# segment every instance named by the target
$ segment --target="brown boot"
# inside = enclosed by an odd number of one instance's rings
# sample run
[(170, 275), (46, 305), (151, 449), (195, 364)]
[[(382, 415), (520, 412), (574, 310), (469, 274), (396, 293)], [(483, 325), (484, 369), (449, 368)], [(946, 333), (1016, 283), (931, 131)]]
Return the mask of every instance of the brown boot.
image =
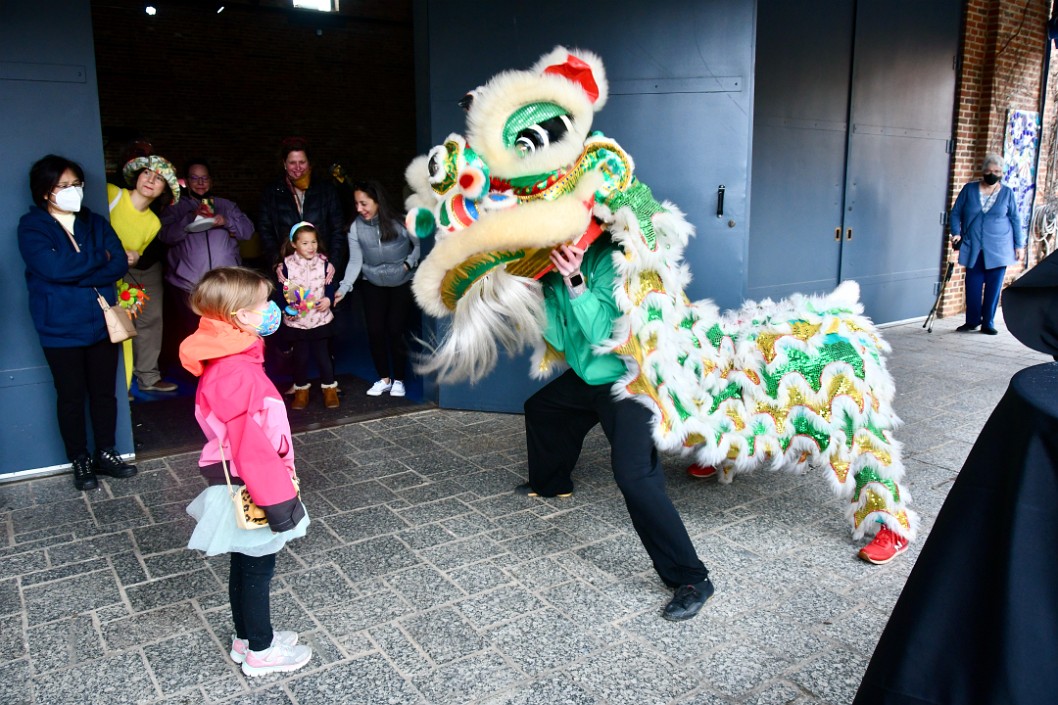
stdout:
[(291, 405), (291, 409), (296, 410), (301, 410), (307, 407), (309, 400), (309, 388), (306, 384), (306, 388), (295, 388), (294, 397)]
[(337, 384), (329, 386), (321, 386), (322, 393), (325, 407), (329, 409), (339, 408), (340, 405), (338, 395)]

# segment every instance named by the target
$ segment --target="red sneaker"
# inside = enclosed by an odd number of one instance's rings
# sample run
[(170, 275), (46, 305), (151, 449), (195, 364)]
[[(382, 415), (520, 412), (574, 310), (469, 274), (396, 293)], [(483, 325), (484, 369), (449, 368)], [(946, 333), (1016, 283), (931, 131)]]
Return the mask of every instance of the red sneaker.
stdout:
[(859, 551), (858, 556), (865, 561), (878, 565), (888, 563), (898, 555), (906, 551), (909, 545), (907, 540), (901, 537), (886, 526), (882, 526), (877, 533), (873, 540)]
[(714, 477), (717, 473), (717, 467), (701, 465), (696, 463), (689, 466), (686, 470), (687, 474), (693, 477), (700, 478), (709, 478)]

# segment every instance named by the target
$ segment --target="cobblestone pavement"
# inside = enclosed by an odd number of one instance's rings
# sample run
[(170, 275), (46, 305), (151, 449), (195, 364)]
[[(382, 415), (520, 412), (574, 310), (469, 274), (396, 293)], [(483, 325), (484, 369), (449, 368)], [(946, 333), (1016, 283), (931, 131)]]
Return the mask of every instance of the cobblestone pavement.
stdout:
[[(873, 567), (857, 560), (839, 504), (827, 494), (823, 477), (763, 473), (739, 477), (729, 486), (687, 478), (679, 458), (666, 458), (670, 491), (717, 585), (717, 594), (696, 619), (675, 625), (658, 618), (669, 594), (651, 570), (608, 469), (608, 444), (597, 430), (587, 439), (573, 500), (533, 500), (511, 494), (526, 472), (521, 416), (433, 410), (300, 435), (296, 439), (304, 495), (313, 520), (308, 536), (281, 552), (273, 588), (273, 615), (276, 628), (299, 630), (315, 652), (309, 668), (250, 681), (227, 658), (231, 626), (226, 593), (227, 557), (206, 559), (183, 548), (193, 526), (183, 507), (202, 489), (193, 454), (143, 462), (138, 476), (79, 495), (67, 475), (0, 486), (0, 521), (5, 532), (0, 557), (0, 703), (288, 704), (672, 705), (849, 703), (922, 542), (888, 566)], [(916, 323), (884, 330), (894, 350), (888, 364), (896, 379), (910, 487), (926, 533), (979, 431), (1016, 370), (1049, 360), (1021, 346), (1003, 330), (998, 337), (954, 333), (958, 319), (947, 319), (928, 334)]]

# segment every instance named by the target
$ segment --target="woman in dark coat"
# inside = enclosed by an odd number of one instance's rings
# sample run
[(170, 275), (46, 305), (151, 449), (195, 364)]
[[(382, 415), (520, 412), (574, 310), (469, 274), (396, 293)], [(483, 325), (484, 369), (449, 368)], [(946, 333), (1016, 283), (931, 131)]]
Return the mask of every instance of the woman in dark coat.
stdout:
[(325, 174), (317, 175), (313, 173), (307, 141), (299, 138), (288, 138), (283, 141), (281, 152), (284, 174), (266, 188), (262, 195), (257, 228), (261, 237), (263, 253), (270, 266), (279, 262), (279, 247), (287, 240), (292, 226), (302, 220), (312, 223), (325, 246), (331, 262), (339, 272), (344, 271), (348, 250), (344, 226), (345, 218), (337, 189)]
[[(123, 462), (115, 449), (116, 411), (115, 385), (119, 346), (111, 343), (96, 292), (116, 307), (115, 282), (128, 271), (128, 259), (122, 243), (106, 219), (81, 207), (84, 178), (81, 166), (60, 156), (48, 155), (34, 164), (30, 172), (30, 187), (34, 204), (18, 225), (18, 247), (25, 262), (30, 311), (56, 387), (58, 427), (74, 473), (74, 485), (79, 491), (97, 488), (96, 473), (122, 478), (136, 474), (136, 467)], [(87, 397), (96, 452), (89, 456), (84, 405)]]
[(1024, 260), (1025, 235), (1022, 230), (1014, 191), (1000, 182), (1004, 169), (1003, 159), (995, 154), (988, 154), (982, 165), (983, 179), (964, 185), (951, 212), (950, 220), (953, 246), (959, 248), (959, 264), (965, 268), (966, 322), (955, 330), (961, 332), (975, 331), (979, 326), (982, 334), (995, 335), (994, 318), (1007, 266)]

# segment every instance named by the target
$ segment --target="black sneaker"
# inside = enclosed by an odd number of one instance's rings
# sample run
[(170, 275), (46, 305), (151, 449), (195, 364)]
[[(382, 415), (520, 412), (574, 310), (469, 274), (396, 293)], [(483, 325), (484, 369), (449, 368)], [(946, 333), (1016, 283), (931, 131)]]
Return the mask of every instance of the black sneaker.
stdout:
[(978, 329), (979, 325), (972, 325), (968, 323), (964, 323), (963, 325), (958, 326), (955, 330), (958, 332), (969, 332), (974, 331)]
[(75, 488), (80, 491), (93, 490), (98, 487), (98, 482), (92, 467), (92, 462), (90, 458), (86, 453), (73, 460), (72, 465), (73, 477)]
[(136, 466), (125, 463), (118, 454), (114, 448), (97, 450), (95, 456), (95, 469), (96, 473), (120, 479), (131, 477), (137, 473)]
[(677, 588), (672, 599), (665, 607), (662, 614), (663, 618), (670, 621), (682, 621), (690, 619), (697, 615), (706, 602), (714, 593), (714, 588), (710, 580), (706, 580), (694, 585), (684, 585)]
[(997, 329), (989, 326), (982, 326), (980, 332), (980, 333), (988, 335), (997, 335), (998, 333)]
[[(516, 494), (532, 498), (546, 497), (545, 495), (541, 495), (534, 491), (529, 483), (525, 483), (518, 486), (513, 490)], [(559, 493), (548, 497), (568, 498), (572, 497), (573, 493), (572, 491), (565, 493)]]

